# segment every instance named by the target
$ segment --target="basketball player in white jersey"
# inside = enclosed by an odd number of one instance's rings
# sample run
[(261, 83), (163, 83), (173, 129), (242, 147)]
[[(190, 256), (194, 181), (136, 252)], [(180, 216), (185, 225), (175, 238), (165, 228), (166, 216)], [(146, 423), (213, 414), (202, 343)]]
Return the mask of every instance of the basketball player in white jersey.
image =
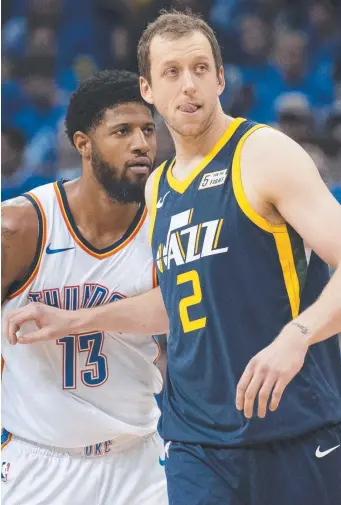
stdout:
[[(4, 505), (167, 505), (166, 487), (163, 463), (163, 444), (157, 433), (158, 408), (154, 396), (162, 387), (161, 375), (154, 363), (158, 356), (158, 344), (149, 334), (141, 339), (113, 332), (103, 332), (100, 327), (94, 332), (76, 335), (65, 334), (61, 339), (34, 346), (11, 346), (3, 338), (2, 387), (2, 496)], [(104, 71), (82, 83), (71, 98), (66, 117), (67, 135), (82, 157), (83, 175), (77, 180), (46, 185), (4, 204), (2, 223), (2, 277), (3, 313), (35, 301), (70, 310), (110, 303), (150, 290), (157, 282), (147, 238), (148, 226), (144, 201), (144, 185), (151, 171), (156, 151), (155, 129), (151, 109), (141, 99), (137, 76), (128, 72)]]

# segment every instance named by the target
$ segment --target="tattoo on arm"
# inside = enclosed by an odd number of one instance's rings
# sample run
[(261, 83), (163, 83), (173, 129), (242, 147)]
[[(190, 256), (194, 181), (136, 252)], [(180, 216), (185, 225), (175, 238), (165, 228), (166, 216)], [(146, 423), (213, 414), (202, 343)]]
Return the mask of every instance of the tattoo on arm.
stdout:
[(301, 329), (301, 333), (305, 335), (310, 331), (309, 328), (305, 327), (305, 326), (298, 323), (294, 321), (291, 323)]

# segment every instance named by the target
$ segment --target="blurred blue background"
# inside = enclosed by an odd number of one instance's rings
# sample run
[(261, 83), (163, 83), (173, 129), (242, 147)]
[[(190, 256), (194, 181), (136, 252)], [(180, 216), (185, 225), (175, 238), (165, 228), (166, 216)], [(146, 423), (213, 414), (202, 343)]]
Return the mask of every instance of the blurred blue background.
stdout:
[[(341, 2), (337, 0), (177, 0), (170, 1), (151, 0), (2, 0), (2, 200), (17, 196), (23, 192), (61, 177), (72, 178), (80, 174), (80, 157), (66, 140), (63, 121), (69, 97), (80, 81), (99, 69), (108, 68), (122, 68), (137, 71), (136, 45), (142, 31), (163, 7), (188, 8), (200, 12), (215, 30), (222, 48), (225, 67), (226, 87), (222, 97), (224, 110), (234, 116), (241, 116), (276, 126), (300, 143), (314, 159), (326, 183), (341, 203)], [(172, 142), (161, 119), (157, 118), (159, 143), (158, 162), (172, 153)]]

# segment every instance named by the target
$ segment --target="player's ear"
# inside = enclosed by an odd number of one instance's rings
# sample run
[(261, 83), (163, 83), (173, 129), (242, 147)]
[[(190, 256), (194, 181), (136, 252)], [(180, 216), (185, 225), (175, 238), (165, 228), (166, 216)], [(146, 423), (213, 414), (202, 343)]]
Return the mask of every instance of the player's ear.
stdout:
[(220, 66), (217, 76), (218, 88), (218, 96), (220, 96), (224, 90), (225, 88), (225, 83), (224, 70), (223, 66)]
[(142, 98), (148, 103), (151, 104), (153, 104), (153, 95), (151, 87), (147, 80), (143, 77), (141, 77), (139, 78), (140, 86), (140, 90)]
[(81, 156), (86, 158), (90, 156), (91, 152), (91, 144), (90, 139), (85, 133), (78, 131), (74, 134), (73, 138), (74, 144), (76, 148), (81, 155)]

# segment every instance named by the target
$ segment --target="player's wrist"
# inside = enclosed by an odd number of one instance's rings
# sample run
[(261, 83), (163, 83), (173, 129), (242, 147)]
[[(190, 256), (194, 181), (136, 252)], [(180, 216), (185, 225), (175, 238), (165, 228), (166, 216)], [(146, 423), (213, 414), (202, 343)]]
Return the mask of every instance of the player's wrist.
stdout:
[(306, 325), (301, 322), (296, 320), (293, 320), (285, 326), (279, 335), (279, 338), (283, 339), (287, 341), (292, 341), (293, 345), (299, 344), (299, 346), (306, 347), (307, 350), (311, 344), (312, 332), (310, 328)]
[(75, 311), (70, 312), (71, 319), (70, 322), (70, 333), (75, 334), (83, 333), (94, 330), (92, 323), (93, 318), (91, 316), (92, 310), (88, 309), (80, 309)]

